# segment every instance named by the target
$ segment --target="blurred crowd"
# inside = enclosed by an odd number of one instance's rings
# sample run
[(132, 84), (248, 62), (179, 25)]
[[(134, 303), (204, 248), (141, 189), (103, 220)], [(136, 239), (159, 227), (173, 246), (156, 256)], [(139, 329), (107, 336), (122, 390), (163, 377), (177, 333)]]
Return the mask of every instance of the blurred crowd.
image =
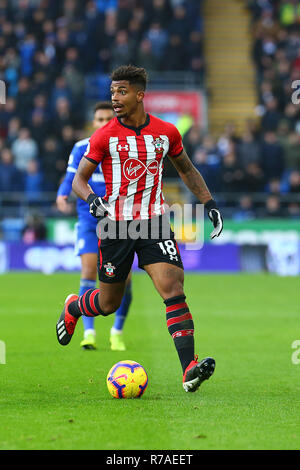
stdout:
[[(234, 203), (232, 198), (221, 198), (220, 203), (224, 203), (224, 213), (237, 219), (245, 219), (261, 217), (281, 217), (300, 218), (300, 209), (299, 198), (292, 197), (300, 194), (300, 0), (246, 0), (246, 5), (251, 11), (251, 32), (253, 36), (253, 59), (256, 69), (258, 101), (257, 113), (259, 118), (255, 121), (249, 120), (242, 135), (237, 135), (235, 125), (229, 122), (221, 136), (203, 135), (200, 129), (192, 128), (184, 138), (185, 144), (196, 166), (202, 173), (211, 189), (219, 193), (238, 193), (238, 203)], [(263, 202), (256, 195), (260, 193), (266, 194)]]
[(0, 191), (25, 191), (28, 197), (38, 200), (42, 191), (55, 191), (65, 170), (70, 151), (77, 140), (86, 137), (85, 90), (85, 77), (92, 73), (107, 74), (123, 63), (133, 63), (151, 70), (194, 70), (199, 77), (203, 70), (202, 47), (202, 30), (199, 0), (42, 0), (0, 0), (0, 77), (7, 85), (7, 101), (5, 106), (0, 106)]
[[(228, 123), (222, 135), (217, 137), (210, 134), (203, 135), (201, 131), (197, 126), (193, 126), (184, 137), (184, 144), (196, 167), (202, 174), (211, 190), (216, 193), (219, 205), (223, 207), (223, 212), (225, 216), (240, 220), (269, 217), (283, 217), (300, 218), (300, 203), (294, 200), (293, 195), (299, 195), (300, 187), (300, 166), (289, 167), (286, 160), (285, 148), (282, 136), (273, 131), (264, 132), (256, 120), (249, 120), (245, 126), (245, 130), (241, 136), (236, 131), (235, 123)], [(299, 140), (295, 145), (295, 155), (298, 151), (298, 160), (300, 160), (299, 153)]]
[[(91, 74), (109, 74), (113, 68), (124, 63), (132, 63), (145, 67), (150, 71), (191, 71), (201, 78), (204, 73), (201, 0), (63, 0), (59, 2), (50, 0), (0, 0), (0, 78), (7, 86), (6, 106), (0, 105), (0, 192), (25, 192), (30, 201), (38, 201), (44, 191), (55, 191), (65, 171), (69, 154), (75, 142), (86, 136), (85, 89), (85, 77)], [(254, 40), (253, 57), (257, 72), (260, 122), (249, 121), (242, 136), (237, 135), (234, 125), (229, 123), (221, 136), (204, 135), (195, 125), (184, 135), (184, 143), (190, 156), (214, 193), (239, 193), (239, 204), (230, 204), (227, 215), (241, 219), (262, 216), (283, 216), (300, 217), (300, 205), (296, 202), (282, 203), (282, 194), (297, 194), (300, 189), (300, 122), (299, 105), (293, 103), (292, 95), (296, 90), (292, 88), (292, 82), (300, 79), (300, 2), (296, 0), (244, 0), (252, 15), (251, 28)], [(257, 203), (254, 196), (258, 193), (266, 193), (266, 204)], [(166, 176), (172, 176), (172, 168), (168, 164)]]

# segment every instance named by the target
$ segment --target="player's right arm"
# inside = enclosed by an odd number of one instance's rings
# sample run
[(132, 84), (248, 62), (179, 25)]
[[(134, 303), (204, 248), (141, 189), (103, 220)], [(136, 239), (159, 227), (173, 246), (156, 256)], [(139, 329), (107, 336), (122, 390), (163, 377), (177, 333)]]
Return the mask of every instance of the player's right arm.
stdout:
[(89, 210), (90, 214), (97, 218), (102, 217), (106, 217), (110, 212), (108, 203), (94, 193), (88, 183), (88, 182), (96, 168), (97, 164), (92, 162), (87, 158), (83, 157), (79, 165), (78, 169), (74, 178), (72, 187), (77, 196), (84, 200), (88, 203), (90, 208)]

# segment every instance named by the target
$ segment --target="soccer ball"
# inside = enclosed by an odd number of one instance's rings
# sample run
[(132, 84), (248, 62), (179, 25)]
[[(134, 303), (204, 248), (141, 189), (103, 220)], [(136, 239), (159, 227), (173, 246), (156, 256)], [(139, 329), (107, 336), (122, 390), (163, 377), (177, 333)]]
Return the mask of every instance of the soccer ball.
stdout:
[(107, 386), (110, 394), (115, 398), (140, 398), (144, 393), (148, 384), (148, 377), (144, 368), (137, 362), (129, 360), (125, 360), (117, 363), (109, 370), (107, 377)]

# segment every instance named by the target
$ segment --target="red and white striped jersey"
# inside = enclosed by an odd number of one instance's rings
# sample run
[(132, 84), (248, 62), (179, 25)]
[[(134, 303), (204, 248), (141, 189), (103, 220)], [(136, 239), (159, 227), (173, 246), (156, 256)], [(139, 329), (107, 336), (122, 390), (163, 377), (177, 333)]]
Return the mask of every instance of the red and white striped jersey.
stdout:
[(106, 186), (106, 194), (104, 198), (111, 206), (114, 220), (148, 219), (164, 213), (164, 199), (162, 189), (163, 160), (166, 155), (176, 159), (183, 151), (182, 138), (175, 126), (147, 113), (147, 118), (145, 124), (137, 128), (124, 125), (119, 118), (114, 118), (105, 126), (96, 131), (91, 137), (84, 157), (97, 165), (101, 162), (102, 169)]

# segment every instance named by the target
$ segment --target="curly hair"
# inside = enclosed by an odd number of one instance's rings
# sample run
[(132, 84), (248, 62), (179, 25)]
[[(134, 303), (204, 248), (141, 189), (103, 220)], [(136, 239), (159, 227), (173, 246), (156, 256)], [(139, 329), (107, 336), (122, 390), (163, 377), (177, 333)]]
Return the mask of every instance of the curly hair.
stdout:
[(136, 85), (145, 90), (147, 85), (148, 79), (147, 73), (144, 68), (138, 67), (131, 65), (123, 65), (114, 70), (111, 75), (111, 81), (119, 81), (123, 80), (127, 81), (132, 85)]

